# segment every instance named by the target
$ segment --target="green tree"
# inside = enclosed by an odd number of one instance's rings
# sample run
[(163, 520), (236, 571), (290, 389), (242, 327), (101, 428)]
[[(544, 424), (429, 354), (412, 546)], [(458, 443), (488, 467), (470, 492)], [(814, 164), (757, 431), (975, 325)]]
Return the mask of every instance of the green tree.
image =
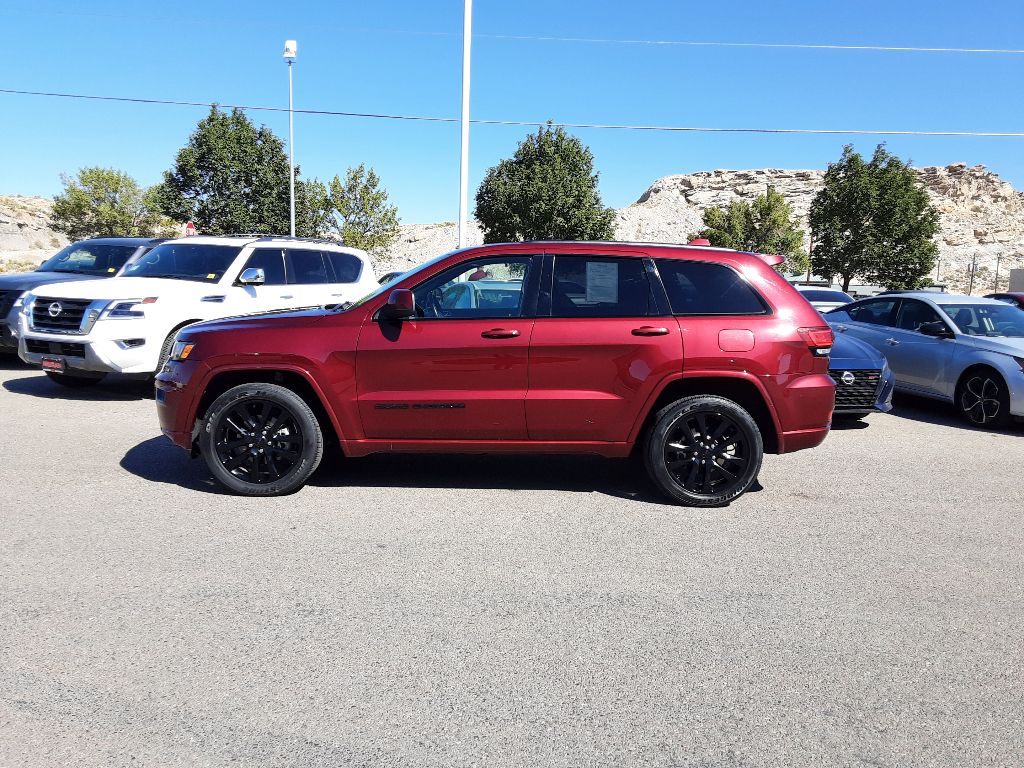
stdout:
[(296, 181), (296, 234), (300, 237), (314, 237), (318, 238), (327, 236), (332, 227), (331, 205), (330, 196), (326, 186), (318, 179)]
[(257, 128), (241, 110), (233, 109), (230, 113), (222, 112), (215, 105), (191, 135), (187, 145), (178, 152), (173, 169), (166, 172), (158, 193), (162, 212), (175, 219), (193, 221), (199, 232), (207, 234), (250, 233), (285, 233), (289, 231), (289, 165), (283, 142), (265, 125)]
[(577, 138), (569, 135), (560, 127), (554, 129), (549, 125), (528, 136), (518, 146), (514, 156), (489, 169), (477, 192), (475, 214), (483, 229), (485, 243), (541, 239), (578, 240), (604, 240), (613, 238), (614, 211), (604, 206), (597, 188), (599, 174), (593, 173), (593, 154)]
[(175, 225), (160, 215), (152, 190), (143, 190), (130, 175), (114, 169), (95, 167), (86, 167), (79, 170), (75, 178), (62, 174), (63, 192), (55, 196), (50, 219), (51, 227), (75, 240), (99, 236), (150, 236), (165, 235)]
[(854, 278), (859, 277), (889, 288), (904, 289), (917, 287), (924, 282), (934, 266), (937, 248), (933, 238), (938, 231), (939, 213), (931, 204), (926, 191), (909, 165), (888, 152), (883, 145), (878, 145), (869, 163), (848, 144), (839, 162), (830, 164), (825, 176), (824, 185), (812, 201), (809, 218), (814, 240), (811, 261), (813, 271), (824, 277), (839, 276), (845, 292)]
[(780, 267), (780, 271), (802, 273), (807, 269), (808, 257), (802, 250), (803, 232), (795, 221), (790, 206), (782, 195), (772, 187), (768, 187), (766, 194), (757, 196), (752, 204), (739, 200), (731, 202), (728, 208), (709, 208), (704, 211), (703, 218), (705, 228), (695, 236), (708, 239), (714, 246), (785, 256), (786, 260)]
[(345, 245), (363, 249), (370, 253), (379, 254), (394, 242), (399, 232), (399, 220), (396, 206), (388, 205), (388, 193), (380, 185), (380, 180), (372, 168), (367, 169), (361, 164), (357, 167), (347, 169), (344, 181), (336, 175), (331, 181), (329, 195), (330, 225)]

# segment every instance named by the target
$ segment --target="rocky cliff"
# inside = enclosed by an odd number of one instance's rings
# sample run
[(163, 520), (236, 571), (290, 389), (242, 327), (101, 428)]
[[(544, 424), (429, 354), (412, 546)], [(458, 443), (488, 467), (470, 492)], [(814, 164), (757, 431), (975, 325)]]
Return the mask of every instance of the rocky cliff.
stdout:
[[(43, 198), (17, 195), (0, 195), (0, 262), (16, 262), (20, 265), (29, 264), (36, 265), (68, 243), (68, 239), (63, 235), (55, 232), (49, 228), (48, 219), (52, 205), (51, 201)], [(0, 271), (4, 265), (0, 263)]]

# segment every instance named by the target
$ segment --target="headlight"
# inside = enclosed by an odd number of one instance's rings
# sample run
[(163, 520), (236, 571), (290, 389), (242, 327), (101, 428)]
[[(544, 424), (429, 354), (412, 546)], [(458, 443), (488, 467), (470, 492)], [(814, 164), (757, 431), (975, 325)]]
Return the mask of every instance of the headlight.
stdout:
[(30, 291), (26, 291), (19, 296), (14, 302), (11, 309), (17, 309), (30, 304), (34, 298), (34, 295)]
[(111, 301), (104, 310), (105, 317), (116, 318), (140, 318), (145, 317), (145, 313), (141, 308), (143, 305), (155, 303), (159, 297), (149, 297), (145, 298)]
[(183, 361), (187, 359), (194, 349), (196, 343), (188, 341), (175, 341), (172, 347), (170, 355), (170, 360), (175, 361)]

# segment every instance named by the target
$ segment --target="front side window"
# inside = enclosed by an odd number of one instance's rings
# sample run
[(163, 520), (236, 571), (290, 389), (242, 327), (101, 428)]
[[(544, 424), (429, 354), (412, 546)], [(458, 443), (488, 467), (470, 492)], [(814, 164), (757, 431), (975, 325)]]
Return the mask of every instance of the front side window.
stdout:
[(643, 260), (639, 258), (620, 258), (596, 256), (559, 256), (555, 257), (551, 290), (551, 316), (556, 317), (630, 317), (647, 316), (654, 311), (654, 303)]
[(898, 300), (893, 299), (883, 299), (864, 302), (854, 307), (846, 308), (846, 311), (853, 321), (876, 325), (893, 326), (892, 314)]
[(949, 304), (940, 306), (962, 334), (978, 336), (1024, 338), (1024, 311), (1013, 306), (1001, 304), (976, 304), (964, 305)]
[(941, 318), (935, 310), (925, 303), (917, 300), (904, 299), (899, 310), (896, 327), (905, 330), (918, 331), (922, 324), (934, 322), (941, 322)]
[(114, 275), (120, 270), (137, 249), (137, 245), (116, 245), (93, 243), (69, 245), (41, 265), (36, 271), (90, 274), (95, 275)]
[(280, 249), (273, 249), (261, 248), (253, 251), (243, 269), (255, 268), (264, 270), (264, 285), (282, 285), (286, 284), (284, 264), (282, 253)]
[(491, 261), (487, 260), (473, 261), (433, 277), (414, 289), (417, 316), (429, 319), (472, 319), (520, 317), (524, 301), (524, 288), (529, 277), (532, 259), (525, 257)]
[(756, 292), (736, 271), (725, 265), (709, 262), (678, 259), (662, 259), (657, 261), (658, 270), (666, 289), (673, 314), (680, 315), (766, 315), (767, 308)]
[(236, 246), (204, 244), (189, 244), (177, 242), (159, 245), (126, 270), (125, 276), (163, 278), (200, 281), (201, 282), (217, 282), (241, 252), (241, 248)]

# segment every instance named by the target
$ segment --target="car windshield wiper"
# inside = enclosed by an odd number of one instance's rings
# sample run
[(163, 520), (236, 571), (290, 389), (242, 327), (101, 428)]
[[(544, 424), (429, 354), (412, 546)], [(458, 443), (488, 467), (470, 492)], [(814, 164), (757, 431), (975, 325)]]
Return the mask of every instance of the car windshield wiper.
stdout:
[(335, 311), (340, 312), (345, 311), (354, 306), (354, 302), (339, 302), (341, 303), (330, 304), (324, 305), (324, 309), (330, 311)]
[(72, 269), (52, 269), (46, 271), (50, 271), (60, 273), (88, 274), (90, 273), (86, 270)]
[(186, 280), (205, 281), (204, 279), (198, 276), (191, 276), (172, 274), (143, 274), (134, 276), (138, 277), (159, 278), (165, 279)]

